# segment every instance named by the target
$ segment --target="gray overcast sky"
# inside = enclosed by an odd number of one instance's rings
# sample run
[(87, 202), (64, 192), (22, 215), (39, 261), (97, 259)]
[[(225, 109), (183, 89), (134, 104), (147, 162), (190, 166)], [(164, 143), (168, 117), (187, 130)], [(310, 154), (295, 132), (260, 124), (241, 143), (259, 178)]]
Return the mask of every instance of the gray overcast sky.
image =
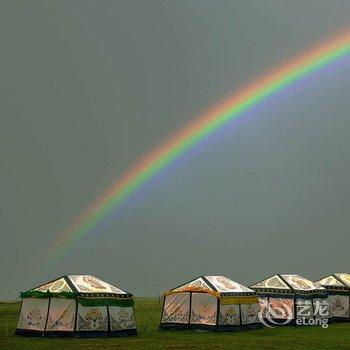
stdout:
[(239, 282), (249, 284), (277, 272), (295, 272), (313, 278), (329, 272), (349, 271), (350, 147), (350, 58), (345, 59), (311, 76), (258, 106), (228, 127), (216, 133), (140, 189), (116, 214), (114, 223), (97, 234), (91, 233), (71, 247), (67, 255), (54, 265), (43, 258), (50, 244), (88, 204), (101, 194), (138, 159), (208, 108), (243, 85), (316, 43), (322, 41), (349, 26), (350, 1), (323, 0), (140, 1), (4, 1), (0, 3), (0, 37), (1, 47), (0, 70), (0, 154), (1, 158), (0, 205), (1, 254), (0, 259), (1, 290), (18, 292), (62, 274), (91, 273), (140, 295), (153, 295), (200, 274), (223, 274)]

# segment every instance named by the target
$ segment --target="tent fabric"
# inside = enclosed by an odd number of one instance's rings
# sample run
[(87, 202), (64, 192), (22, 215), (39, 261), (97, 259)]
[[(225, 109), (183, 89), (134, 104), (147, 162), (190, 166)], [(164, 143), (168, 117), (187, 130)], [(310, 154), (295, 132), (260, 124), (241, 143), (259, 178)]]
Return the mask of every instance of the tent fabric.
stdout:
[(128, 293), (124, 291), (101, 280), (94, 276), (88, 275), (69, 275), (68, 277), (71, 282), (74, 286), (78, 292), (85, 293), (103, 293), (124, 294)]
[(24, 329), (36, 331), (44, 331), (46, 323), (48, 309), (49, 299), (44, 299), (28, 298), (23, 300), (19, 319), (17, 329)]
[(217, 304), (217, 299), (210, 294), (202, 293), (192, 293), (191, 313), (190, 318), (190, 324), (199, 324), (214, 325), (216, 324)]
[(104, 305), (125, 307), (129, 307), (134, 305), (134, 300), (130, 297), (126, 298), (96, 297), (87, 296), (85, 297), (81, 297), (82, 293), (68, 292), (61, 292), (55, 293), (47, 291), (48, 292), (44, 292), (33, 290), (21, 293), (21, 297), (24, 298), (34, 297), (37, 298), (46, 298), (53, 297), (57, 298), (76, 299), (80, 302), (79, 303), (85, 306), (104, 306)]
[(233, 330), (241, 328), (257, 328), (261, 325), (258, 319), (259, 307), (259, 302), (256, 293), (252, 290), (223, 276), (200, 276), (194, 279), (164, 293), (164, 300), (160, 328), (165, 329), (182, 329), (187, 328), (192, 329), (229, 330)]
[(198, 291), (209, 292), (214, 292), (214, 291), (207, 283), (202, 277), (200, 277), (196, 279), (185, 284), (174, 289), (172, 292), (176, 292), (193, 291)]
[(269, 288), (284, 289), (288, 290), (289, 288), (287, 284), (277, 275), (276, 275), (258, 283), (257, 283), (250, 287), (253, 288)]
[(71, 292), (73, 291), (66, 281), (64, 277), (58, 279), (40, 286), (34, 289), (35, 291), (44, 292), (48, 291), (51, 292), (55, 293), (64, 292)]
[(314, 284), (313, 282), (299, 275), (285, 274), (281, 275), (281, 276), (294, 290), (307, 291), (316, 290), (318, 289)]
[(84, 298), (78, 297), (77, 299), (80, 304), (84, 306), (96, 306), (94, 307), (101, 306), (111, 306), (128, 307), (132, 307), (134, 304), (134, 300), (131, 298), (126, 299), (110, 298), (92, 298), (94, 297)]
[(275, 275), (268, 278), (251, 286), (252, 289), (278, 289), (282, 291), (287, 291), (291, 292), (295, 291), (306, 292), (314, 292), (320, 289), (311, 281), (299, 275), (295, 274), (284, 274), (280, 275)]
[(240, 324), (240, 308), (238, 304), (220, 304), (219, 325), (224, 325), (239, 326)]
[(44, 336), (116, 336), (120, 334), (137, 334), (133, 307), (134, 303), (132, 294), (103, 281), (92, 275), (69, 275), (60, 277), (52, 281), (41, 285), (21, 294), (22, 300), (22, 305), (17, 328), (15, 334), (32, 336), (40, 334)]
[(334, 273), (333, 275), (329, 275), (320, 279), (315, 281), (314, 283), (319, 286), (328, 287), (343, 287), (343, 289), (349, 289), (350, 287), (350, 274), (346, 273)]
[(315, 281), (316, 285), (323, 287), (329, 292), (330, 313), (334, 321), (345, 321), (350, 322), (350, 274), (346, 273), (334, 273)]
[(190, 293), (178, 293), (174, 294), (165, 296), (162, 319), (161, 322), (164, 323), (185, 323), (185, 324), (189, 322), (190, 310)]
[(63, 276), (50, 282), (44, 284), (29, 291), (32, 292), (36, 291), (39, 292), (49, 292), (56, 293), (73, 292), (83, 294), (87, 294), (91, 293), (98, 294), (111, 294), (124, 296), (131, 293), (129, 293), (117, 287), (105, 282), (94, 276), (90, 275), (66, 275), (68, 276)]
[(71, 292), (63, 291), (55, 293), (48, 290), (48, 291), (28, 290), (30, 291), (22, 292), (20, 294), (21, 298), (27, 298), (31, 297), (38, 298), (48, 298), (51, 296), (59, 297), (70, 298), (74, 299), (74, 298), (80, 294), (73, 292)]
[(315, 281), (315, 284), (319, 286), (329, 286), (344, 287), (344, 284), (333, 276), (328, 276), (318, 281)]
[(240, 325), (240, 308), (238, 304), (223, 304), (225, 305), (220, 304), (219, 325), (223, 325), (238, 326)]
[(112, 331), (115, 331), (129, 329), (135, 329), (136, 327), (136, 323), (134, 315), (133, 308), (131, 307), (121, 307), (115, 306), (113, 307), (109, 307), (110, 326)]
[(342, 281), (342, 283), (348, 287), (350, 287), (350, 274), (346, 273), (336, 273), (338, 274), (334, 274)]
[(330, 306), (333, 317), (344, 318), (349, 318), (349, 297), (344, 295), (331, 295), (330, 298), (330, 302), (331, 306)]
[(77, 324), (77, 331), (108, 331), (108, 320), (107, 307), (103, 306), (99, 307), (86, 307), (80, 304), (78, 305)]
[(220, 299), (221, 305), (228, 304), (257, 304), (258, 302), (258, 297), (256, 296), (241, 296), (239, 297), (220, 297)]
[(223, 276), (205, 276), (205, 277), (215, 288), (218, 292), (223, 293), (247, 293), (252, 292), (252, 290), (227, 278)]
[(265, 297), (260, 297), (259, 300), (259, 305), (260, 313), (263, 318), (266, 318), (268, 314), (269, 304), (269, 298)]
[(48, 331), (74, 331), (75, 312), (76, 306), (74, 299), (56, 298), (52, 297), (50, 301), (50, 305), (47, 324), (46, 329)]
[(201, 276), (197, 278), (182, 285), (173, 289), (167, 291), (163, 294), (172, 294), (176, 292), (205, 292), (220, 296), (235, 294), (245, 294), (249, 293), (253, 295), (255, 294), (253, 290), (231, 280), (224, 276)]
[(258, 317), (259, 313), (259, 304), (257, 303), (255, 304), (242, 304), (241, 307), (241, 315), (242, 323), (243, 325), (250, 324), (258, 323), (259, 321)]

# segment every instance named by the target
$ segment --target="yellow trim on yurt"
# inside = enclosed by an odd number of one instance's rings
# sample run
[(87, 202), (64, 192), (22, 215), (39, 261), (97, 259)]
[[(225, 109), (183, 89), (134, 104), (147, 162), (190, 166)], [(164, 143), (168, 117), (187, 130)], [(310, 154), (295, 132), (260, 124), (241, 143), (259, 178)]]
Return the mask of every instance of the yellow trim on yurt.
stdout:
[(229, 296), (231, 297), (221, 297), (220, 300), (221, 305), (229, 305), (236, 304), (234, 305), (245, 304), (256, 304), (260, 301), (258, 301), (258, 296), (239, 296), (235, 297)]

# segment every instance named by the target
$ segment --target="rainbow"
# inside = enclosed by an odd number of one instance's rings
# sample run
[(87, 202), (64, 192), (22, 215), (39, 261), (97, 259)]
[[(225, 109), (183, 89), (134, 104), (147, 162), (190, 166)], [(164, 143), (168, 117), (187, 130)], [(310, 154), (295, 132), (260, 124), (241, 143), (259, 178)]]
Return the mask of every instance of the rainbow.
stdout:
[(147, 156), (140, 160), (130, 169), (110, 188), (81, 215), (74, 220), (68, 229), (59, 236), (47, 253), (51, 258), (60, 256), (67, 248), (100, 223), (138, 188), (184, 153), (191, 149), (202, 140), (218, 129), (226, 125), (260, 102), (277, 92), (307, 75), (320, 69), (338, 59), (350, 54), (350, 32), (345, 32), (295, 58), (245, 87), (226, 100), (220, 103), (192, 122), (182, 130), (172, 136), (163, 144), (154, 150)]

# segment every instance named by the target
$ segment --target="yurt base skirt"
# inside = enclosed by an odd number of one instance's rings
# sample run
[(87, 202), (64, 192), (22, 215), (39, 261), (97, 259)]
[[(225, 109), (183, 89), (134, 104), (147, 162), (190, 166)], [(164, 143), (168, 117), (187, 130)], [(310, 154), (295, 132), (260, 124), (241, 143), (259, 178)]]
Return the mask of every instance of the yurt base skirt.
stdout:
[(99, 338), (97, 337), (103, 338), (118, 337), (135, 336), (138, 334), (136, 329), (132, 329), (116, 331), (90, 331), (68, 332), (61, 331), (59, 332), (47, 332), (28, 330), (17, 329), (14, 334), (18, 336), (36, 337), (59, 338)]
[(261, 323), (257, 323), (238, 326), (220, 325), (221, 326), (211, 325), (188, 324), (170, 323), (164, 323), (159, 326), (159, 330), (196, 330), (200, 331), (219, 332), (233, 332), (249, 330), (255, 330), (263, 328), (263, 326)]

